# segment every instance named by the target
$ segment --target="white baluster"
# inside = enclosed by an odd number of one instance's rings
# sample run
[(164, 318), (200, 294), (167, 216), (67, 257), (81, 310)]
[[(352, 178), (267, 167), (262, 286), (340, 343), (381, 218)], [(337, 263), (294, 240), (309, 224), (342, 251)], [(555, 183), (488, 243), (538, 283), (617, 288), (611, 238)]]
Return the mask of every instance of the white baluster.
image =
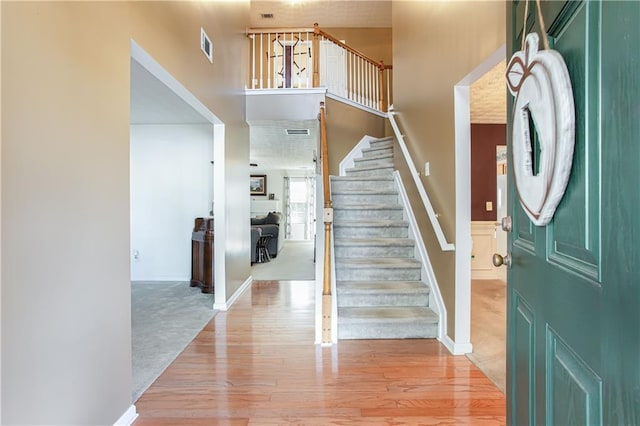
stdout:
[(267, 88), (271, 89), (271, 61), (272, 63), (271, 54), (271, 37), (269, 32), (267, 35), (267, 84)]
[(260, 74), (259, 72), (260, 78), (260, 87), (262, 90), (263, 86), (263, 55), (262, 57), (263, 49), (263, 34), (260, 34), (260, 55), (259, 53), (260, 59)]
[(255, 90), (255, 61), (256, 63), (255, 54), (255, 34), (251, 37), (252, 39), (252, 55), (251, 66), (252, 70), (251, 79), (251, 88)]

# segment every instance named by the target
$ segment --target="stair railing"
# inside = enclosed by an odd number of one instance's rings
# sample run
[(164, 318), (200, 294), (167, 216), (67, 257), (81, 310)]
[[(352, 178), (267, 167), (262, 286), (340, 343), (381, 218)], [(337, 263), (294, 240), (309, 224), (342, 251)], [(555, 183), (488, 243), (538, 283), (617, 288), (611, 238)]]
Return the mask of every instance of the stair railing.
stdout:
[(328, 149), (326, 131), (326, 118), (324, 102), (321, 102), (319, 115), (320, 127), (321, 157), (324, 197), (324, 209), (323, 213), (324, 229), (324, 250), (322, 308), (322, 344), (332, 344), (332, 313), (331, 266), (332, 248), (331, 235), (333, 219), (333, 211), (329, 178)]
[[(320, 77), (320, 86), (327, 86), (328, 92), (337, 96), (348, 99), (354, 102), (385, 113), (390, 102), (390, 88), (392, 65), (385, 65), (382, 60), (378, 62), (341, 41), (319, 28), (318, 24), (314, 24), (314, 33), (320, 37), (320, 44), (325, 46), (320, 48), (320, 53), (324, 52), (320, 65), (322, 71)], [(337, 61), (343, 60), (346, 67), (346, 75), (321, 62), (330, 55)]]
[(395, 135), (411, 174), (431, 223), (442, 251), (454, 251), (455, 247), (453, 243), (448, 243), (438, 219), (438, 215), (434, 210), (424, 186), (420, 178), (404, 140), (404, 136), (401, 132), (395, 117), (397, 114), (392, 105), (389, 108), (388, 117)]
[(247, 36), (250, 41), (250, 80), (247, 85), (247, 89), (300, 89), (320, 87), (326, 87), (328, 93), (384, 113), (391, 102), (391, 78), (392, 66), (372, 59), (319, 28), (318, 23), (312, 28), (277, 29), (247, 29)]

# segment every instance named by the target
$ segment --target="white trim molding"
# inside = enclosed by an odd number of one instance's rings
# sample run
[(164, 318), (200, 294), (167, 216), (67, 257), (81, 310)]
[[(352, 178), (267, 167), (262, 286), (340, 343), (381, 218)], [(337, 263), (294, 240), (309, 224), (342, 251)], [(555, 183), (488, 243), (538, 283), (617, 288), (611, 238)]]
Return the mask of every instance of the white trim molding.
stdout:
[(454, 355), (464, 355), (473, 352), (473, 348), (471, 343), (464, 343), (462, 344), (454, 342), (448, 335), (445, 335), (443, 339), (440, 339), (441, 343)]
[(503, 45), (488, 58), (474, 69), (453, 87), (455, 123), (455, 168), (456, 172), (455, 183), (456, 210), (455, 215), (456, 236), (455, 271), (455, 339), (450, 350), (455, 354), (472, 352), (472, 346), (470, 341), (471, 311), (471, 256), (472, 250), (471, 225), (471, 151), (470, 86), (481, 77), (498, 64), (506, 57), (506, 45)]
[(114, 426), (127, 426), (132, 425), (135, 420), (137, 419), (138, 415), (135, 405), (131, 405), (121, 416), (114, 424)]
[(249, 276), (241, 286), (236, 291), (229, 299), (229, 300), (223, 303), (217, 303), (219, 302), (214, 303), (214, 309), (222, 311), (228, 311), (231, 307), (233, 305), (246, 289), (250, 287), (253, 281), (252, 276)]
[(131, 52), (131, 58), (136, 61), (155, 77), (159, 80), (186, 103), (192, 107), (213, 125), (213, 141), (215, 165), (214, 170), (214, 215), (216, 219), (214, 226), (215, 239), (214, 244), (214, 262), (216, 266), (215, 270), (214, 291), (215, 304), (226, 304), (226, 271), (225, 267), (226, 249), (226, 203), (225, 126), (223, 122), (188, 90), (145, 51), (131, 38), (130, 42)]
[(245, 95), (251, 96), (258, 95), (302, 95), (319, 94), (323, 95), (327, 92), (327, 88), (320, 88), (298, 89), (289, 88), (279, 89), (255, 89), (245, 88)]
[(343, 103), (359, 109), (373, 114), (383, 118), (387, 118), (387, 113), (368, 107), (359, 103), (343, 97), (332, 93), (327, 91), (325, 97), (330, 98)]

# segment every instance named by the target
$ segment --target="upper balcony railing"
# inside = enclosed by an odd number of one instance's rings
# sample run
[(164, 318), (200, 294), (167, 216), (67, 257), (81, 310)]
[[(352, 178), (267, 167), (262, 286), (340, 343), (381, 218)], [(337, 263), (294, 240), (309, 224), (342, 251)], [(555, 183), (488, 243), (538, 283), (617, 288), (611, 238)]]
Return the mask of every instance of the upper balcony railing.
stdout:
[(246, 86), (250, 89), (276, 89), (325, 87), (330, 94), (381, 112), (386, 112), (392, 97), (391, 83), (392, 66), (372, 59), (322, 30), (315, 24), (313, 28), (277, 29), (248, 29), (247, 34), (250, 44), (250, 80)]

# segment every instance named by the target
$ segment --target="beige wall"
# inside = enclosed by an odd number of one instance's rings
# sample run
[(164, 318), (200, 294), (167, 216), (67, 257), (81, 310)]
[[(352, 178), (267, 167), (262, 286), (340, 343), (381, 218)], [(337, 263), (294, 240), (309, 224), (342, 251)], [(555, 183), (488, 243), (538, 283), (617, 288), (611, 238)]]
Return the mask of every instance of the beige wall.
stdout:
[[(130, 42), (131, 37), (226, 124), (228, 194), (246, 194), (248, 175), (248, 133), (244, 120), (244, 98), (241, 94), (245, 76), (244, 31), (248, 21), (248, 3), (204, 2), (41, 2), (2, 2), (2, 248), (2, 424), (113, 424), (131, 404), (131, 358), (129, 256), (129, 128)], [(228, 214), (228, 238), (233, 240), (227, 255), (228, 295), (249, 275), (248, 196), (229, 200), (230, 210), (246, 207), (242, 214)], [(215, 60), (212, 66), (198, 49), (201, 25), (213, 39)]]
[[(417, 168), (421, 170), (426, 161), (430, 162), (430, 176), (422, 179), (443, 227), (445, 235), (450, 242), (455, 239), (455, 170), (454, 119), (453, 86), (505, 43), (505, 2), (418, 2), (394, 1), (392, 10), (394, 85), (394, 103), (407, 138), (407, 144)], [(402, 171), (403, 179), (407, 188), (448, 312), (448, 335), (454, 339), (455, 273), (454, 252), (442, 252), (405, 167), (398, 160), (397, 165)]]
[(339, 175), (339, 163), (364, 136), (381, 137), (385, 136), (385, 119), (381, 117), (335, 100), (327, 98), (326, 103), (327, 137), (327, 142), (329, 154), (329, 173), (332, 175)]
[(346, 44), (371, 58), (377, 62), (381, 60), (386, 64), (392, 64), (392, 32), (391, 28), (322, 28), (324, 31), (340, 40), (344, 40)]

